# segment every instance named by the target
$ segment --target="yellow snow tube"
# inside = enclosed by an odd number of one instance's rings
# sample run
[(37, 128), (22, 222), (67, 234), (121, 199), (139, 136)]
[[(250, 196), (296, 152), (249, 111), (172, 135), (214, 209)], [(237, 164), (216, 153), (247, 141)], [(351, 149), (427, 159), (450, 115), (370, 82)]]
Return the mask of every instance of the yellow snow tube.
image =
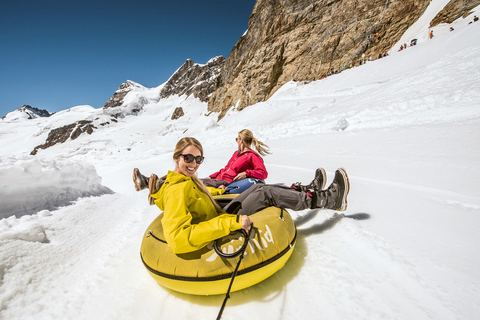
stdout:
[[(175, 254), (164, 240), (162, 222), (163, 212), (151, 224), (144, 235), (140, 250), (142, 260), (146, 268), (153, 278), (161, 285), (172, 290), (184, 293), (198, 295), (205, 295), (226, 294), (231, 278), (240, 257), (227, 258), (221, 255), (232, 255), (244, 245), (245, 238), (244, 233), (235, 232), (212, 243), (197, 251), (184, 254)], [(269, 207), (250, 216), (254, 224), (244, 255), (233, 283), (231, 291), (237, 291), (249, 287), (262, 281), (272, 275), (284, 266), (294, 250), (296, 238), (296, 228), (290, 215), (286, 210), (275, 207)], [(231, 199), (232, 195), (219, 196), (219, 200)]]

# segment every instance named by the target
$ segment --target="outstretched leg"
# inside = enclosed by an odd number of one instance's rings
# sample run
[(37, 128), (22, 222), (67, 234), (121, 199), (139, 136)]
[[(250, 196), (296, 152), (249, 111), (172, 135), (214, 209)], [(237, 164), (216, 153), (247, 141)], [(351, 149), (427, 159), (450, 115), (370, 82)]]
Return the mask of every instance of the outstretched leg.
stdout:
[(297, 211), (312, 208), (329, 209), (343, 211), (347, 209), (347, 197), (350, 187), (347, 172), (342, 168), (336, 170), (334, 180), (330, 186), (325, 190), (319, 190), (315, 185), (312, 192), (299, 191), (288, 187), (281, 186), (258, 184), (251, 187), (231, 201), (224, 209), (227, 211), (229, 207), (234, 205), (240, 201), (242, 207), (237, 214), (244, 215), (250, 215), (267, 207), (272, 206)]
[(262, 184), (256, 184), (242, 193), (229, 203), (224, 209), (227, 210), (232, 205), (237, 202), (241, 202), (242, 206), (238, 213), (241, 215), (250, 215), (267, 207), (272, 206), (298, 211), (310, 208), (312, 204), (312, 197), (305, 192), (299, 192), (288, 187)]

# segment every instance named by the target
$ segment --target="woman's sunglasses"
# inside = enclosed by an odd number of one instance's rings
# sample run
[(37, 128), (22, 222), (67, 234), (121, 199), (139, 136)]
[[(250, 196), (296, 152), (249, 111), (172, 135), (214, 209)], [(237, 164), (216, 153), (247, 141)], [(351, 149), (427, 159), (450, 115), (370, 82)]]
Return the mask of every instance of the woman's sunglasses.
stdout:
[(191, 154), (180, 154), (180, 156), (183, 156), (184, 160), (186, 163), (190, 163), (194, 161), (195, 160), (197, 164), (201, 164), (203, 162), (204, 158), (203, 156), (195, 156)]

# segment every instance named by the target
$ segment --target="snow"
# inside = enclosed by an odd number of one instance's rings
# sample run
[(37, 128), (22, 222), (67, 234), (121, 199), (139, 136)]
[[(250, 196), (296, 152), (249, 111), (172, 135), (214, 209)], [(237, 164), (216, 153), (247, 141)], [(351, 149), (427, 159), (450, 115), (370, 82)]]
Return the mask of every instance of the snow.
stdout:
[[(224, 296), (194, 296), (177, 293), (159, 286), (147, 272), (138, 256), (141, 240), (147, 227), (160, 212), (157, 207), (148, 205), (146, 191), (135, 192), (131, 176), (134, 166), (146, 174), (162, 174), (174, 167), (172, 154), (175, 143), (183, 136), (194, 136), (203, 143), (206, 159), (199, 170), (199, 176), (204, 177), (225, 165), (236, 145), (237, 132), (247, 127), (274, 152), (264, 158), (269, 174), (267, 183), (310, 182), (317, 167), (325, 167), (330, 182), (337, 167), (345, 167), (352, 183), (345, 217), (329, 210), (292, 212), (298, 229), (297, 246), (286, 266), (270, 278), (250, 288), (232, 294), (221, 319), (480, 319), (479, 233), (480, 221), (480, 115), (478, 88), (480, 84), (480, 22), (468, 25), (468, 18), (454, 23), (455, 32), (448, 32), (449, 25), (435, 27), (435, 39), (420, 41), (417, 46), (328, 78), (306, 84), (290, 82), (266, 101), (240, 111), (232, 110), (220, 121), (216, 121), (218, 114), (208, 114), (207, 105), (191, 97), (157, 98), (158, 88), (138, 90), (130, 94), (143, 101), (143, 111), (136, 116), (127, 116), (78, 138), (29, 155), (35, 146), (44, 143), (50, 130), (83, 119), (101, 122), (108, 118), (99, 110), (86, 106), (75, 107), (44, 118), (0, 122), (0, 319), (212, 319), (217, 316)], [(169, 118), (179, 105), (186, 114), (176, 121)], [(423, 29), (409, 30), (407, 36), (428, 32), (423, 21)], [(124, 108), (139, 101), (129, 98)], [(441, 9), (440, 1), (434, 0), (431, 5)]]

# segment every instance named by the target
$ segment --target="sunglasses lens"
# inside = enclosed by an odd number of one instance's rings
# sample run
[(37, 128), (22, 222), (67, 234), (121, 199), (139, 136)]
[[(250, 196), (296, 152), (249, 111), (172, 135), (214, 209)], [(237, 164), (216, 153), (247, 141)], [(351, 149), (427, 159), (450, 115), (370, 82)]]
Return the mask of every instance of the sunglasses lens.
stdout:
[(194, 161), (192, 160), (195, 160), (197, 164), (201, 164), (203, 162), (204, 158), (205, 157), (200, 156), (196, 156), (196, 157), (191, 154), (187, 154), (185, 155), (181, 155), (184, 157), (184, 161), (187, 163), (190, 163)]
[(190, 163), (196, 158), (193, 155), (189, 154), (186, 155), (184, 155), (184, 158), (185, 162)]

